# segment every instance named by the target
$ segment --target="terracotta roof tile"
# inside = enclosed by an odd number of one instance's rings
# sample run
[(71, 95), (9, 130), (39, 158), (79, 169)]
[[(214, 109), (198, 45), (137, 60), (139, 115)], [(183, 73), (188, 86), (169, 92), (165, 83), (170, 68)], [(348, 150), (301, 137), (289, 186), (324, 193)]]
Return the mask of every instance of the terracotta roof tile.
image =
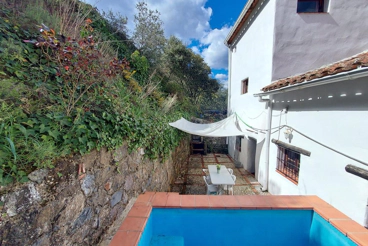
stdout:
[(357, 55), (329, 65), (301, 74), (281, 79), (274, 81), (269, 85), (262, 88), (261, 90), (264, 92), (270, 91), (282, 88), (287, 86), (301, 83), (323, 77), (353, 70), (359, 67), (368, 67), (368, 52), (364, 52)]

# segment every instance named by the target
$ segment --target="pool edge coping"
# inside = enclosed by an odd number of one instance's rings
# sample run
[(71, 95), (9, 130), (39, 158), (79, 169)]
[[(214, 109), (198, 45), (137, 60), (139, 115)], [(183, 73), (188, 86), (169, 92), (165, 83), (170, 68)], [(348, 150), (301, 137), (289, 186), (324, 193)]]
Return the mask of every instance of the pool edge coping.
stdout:
[(293, 195), (268, 195), (264, 196), (248, 195), (223, 196), (203, 195), (180, 195), (179, 193), (167, 192), (146, 192), (143, 194), (139, 195), (136, 201), (111, 241), (109, 245), (112, 246), (125, 245), (123, 246), (137, 245), (153, 208), (161, 208), (212, 209), (255, 209), (260, 210), (265, 209), (312, 210), (318, 214), (357, 245), (368, 246), (368, 230), (322, 199), (315, 195), (307, 195), (303, 196)]

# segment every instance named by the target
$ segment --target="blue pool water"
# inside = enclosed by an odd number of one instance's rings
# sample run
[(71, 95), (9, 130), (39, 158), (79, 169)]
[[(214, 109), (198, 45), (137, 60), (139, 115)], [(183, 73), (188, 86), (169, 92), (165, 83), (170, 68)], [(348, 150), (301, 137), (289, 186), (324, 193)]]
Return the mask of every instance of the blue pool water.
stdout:
[(168, 245), (172, 246), (179, 245), (213, 245), (245, 245), (256, 246), (261, 245), (304, 246), (340, 246), (357, 245), (345, 236), (329, 223), (312, 210), (236, 210), (186, 209), (153, 208), (138, 245), (141, 246)]

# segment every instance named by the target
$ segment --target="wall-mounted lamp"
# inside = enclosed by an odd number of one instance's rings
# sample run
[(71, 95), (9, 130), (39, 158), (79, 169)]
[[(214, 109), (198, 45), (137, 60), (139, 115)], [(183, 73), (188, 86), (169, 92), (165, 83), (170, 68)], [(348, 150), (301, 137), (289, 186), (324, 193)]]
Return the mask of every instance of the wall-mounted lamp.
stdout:
[(290, 128), (287, 128), (284, 133), (285, 139), (289, 139), (289, 142), (290, 144), (293, 137), (292, 131), (294, 131)]

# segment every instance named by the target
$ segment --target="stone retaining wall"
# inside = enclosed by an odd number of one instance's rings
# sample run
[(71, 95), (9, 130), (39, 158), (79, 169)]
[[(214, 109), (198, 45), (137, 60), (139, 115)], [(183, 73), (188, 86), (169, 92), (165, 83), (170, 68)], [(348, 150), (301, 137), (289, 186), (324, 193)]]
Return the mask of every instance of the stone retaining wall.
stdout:
[[(0, 193), (2, 202), (0, 224), (0, 245), (31, 245), (35, 246), (52, 245), (106, 245), (115, 233), (112, 229), (115, 223), (121, 223), (121, 217), (128, 203), (144, 191), (170, 191), (170, 184), (176, 179), (181, 169), (185, 168), (189, 154), (189, 143), (186, 138), (165, 162), (145, 160), (141, 150), (129, 154), (126, 144), (115, 151), (94, 151), (82, 157), (75, 156), (71, 159), (65, 159), (57, 162), (54, 169), (46, 170), (38, 170), (28, 176), (32, 181), (13, 187), (1, 187)], [(82, 163), (86, 172), (78, 176), (78, 167), (80, 166), (83, 172)]]
[(226, 143), (226, 137), (205, 137), (203, 138), (207, 145), (207, 153), (215, 153), (224, 154), (228, 154), (228, 146)]

